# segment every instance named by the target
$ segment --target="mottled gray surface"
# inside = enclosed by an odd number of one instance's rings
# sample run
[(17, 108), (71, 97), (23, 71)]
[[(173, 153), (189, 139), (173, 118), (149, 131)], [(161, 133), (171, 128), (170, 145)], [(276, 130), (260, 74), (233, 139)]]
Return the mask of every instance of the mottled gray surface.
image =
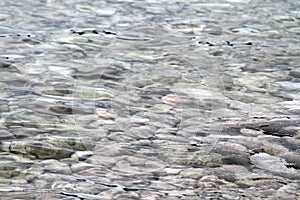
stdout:
[(274, 0), (244, 0), (140, 1), (126, 0), (104, 1), (70, 0), (21, 1), (3, 0), (0, 4), (0, 61), (0, 199), (148, 199), (297, 199), (300, 195), (300, 64), (300, 2), (295, 0), (280, 1)]

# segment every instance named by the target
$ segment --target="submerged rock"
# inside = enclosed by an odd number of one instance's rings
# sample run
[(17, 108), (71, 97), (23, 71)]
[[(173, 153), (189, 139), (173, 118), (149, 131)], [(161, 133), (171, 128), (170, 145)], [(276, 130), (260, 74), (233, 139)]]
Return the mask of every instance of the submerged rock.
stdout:
[(285, 160), (284, 159), (269, 155), (270, 154), (263, 153), (259, 153), (250, 157), (251, 163), (252, 163), (257, 167), (261, 169), (267, 170), (275, 174), (294, 179), (300, 179), (300, 170), (295, 169), (289, 166), (291, 165)]
[(21, 154), (30, 158), (45, 159), (53, 158), (56, 159), (60, 159), (70, 157), (74, 152), (75, 151), (64, 148), (59, 148), (52, 145), (48, 143), (39, 141), (14, 141), (12, 142), (2, 142), (1, 145), (1, 149), (4, 150), (14, 153)]
[(3, 151), (20, 154), (33, 159), (61, 159), (71, 157), (72, 154), (76, 152), (76, 150), (84, 150), (91, 149), (95, 146), (92, 141), (85, 138), (76, 138), (68, 137), (55, 136), (49, 137), (38, 138), (38, 140), (14, 141), (8, 142), (0, 142), (0, 149)]
[(25, 1), (13, 4), (10, 0), (0, 0), (0, 44), (3, 50), (0, 54), (0, 199), (196, 199), (295, 199), (299, 196), (300, 142), (300, 110), (299, 31), (300, 17), (298, 1), (228, 0), (211, 1), (207, 0), (197, 1), (135, 1), (131, 0), (103, 1), (73, 0), (65, 1)]

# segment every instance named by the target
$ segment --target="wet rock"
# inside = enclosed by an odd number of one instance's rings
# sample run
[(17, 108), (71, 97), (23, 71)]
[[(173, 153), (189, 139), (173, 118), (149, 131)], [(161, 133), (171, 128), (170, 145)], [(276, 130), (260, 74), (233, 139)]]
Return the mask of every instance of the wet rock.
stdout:
[(179, 106), (181, 104), (187, 104), (187, 103), (192, 101), (186, 98), (187, 97), (179, 96), (174, 94), (170, 94), (168, 95), (167, 95), (163, 97), (162, 96), (162, 101), (167, 104), (174, 106), (177, 106), (175, 105)]
[(288, 197), (289, 198), (293, 198), (295, 199), (299, 197), (299, 191), (298, 193), (299, 186), (295, 183), (291, 183), (284, 185), (277, 190), (276, 193), (276, 197), (280, 198), (284, 198)]
[(1, 130), (0, 133), (0, 140), (11, 139), (15, 138), (15, 135), (14, 134), (4, 130)]
[(277, 84), (278, 84), (283, 88), (287, 90), (292, 90), (299, 91), (300, 89), (300, 83), (295, 82), (283, 81), (281, 82), (277, 82)]
[(280, 157), (284, 159), (285, 161), (286, 159), (287, 164), (285, 165), (289, 168), (293, 168), (299, 171), (300, 169), (300, 156), (296, 154), (295, 154), (292, 152), (287, 152), (280, 154)]
[(206, 154), (207, 152), (206, 153), (202, 152), (203, 154), (195, 152), (181, 152), (179, 155), (179, 153), (171, 155), (166, 155), (166, 162), (170, 163), (171, 164), (176, 164), (185, 166), (202, 167), (218, 167), (222, 165), (223, 163), (223, 159), (221, 155), (217, 154)]
[(208, 26), (203, 28), (203, 32), (206, 33), (213, 35), (221, 35), (222, 33), (223, 32), (221, 27), (217, 26)]
[(221, 153), (219, 154), (223, 155), (223, 160), (224, 164), (229, 164), (242, 165), (246, 166), (250, 164), (249, 160), (249, 156), (247, 148), (241, 145), (237, 144), (228, 143), (222, 142), (220, 142), (216, 144), (212, 151), (216, 153)]
[(182, 169), (180, 168), (171, 168), (167, 167), (162, 170), (168, 175), (174, 175), (179, 174), (180, 171), (181, 173)]
[(46, 160), (41, 162), (41, 163), (43, 166), (43, 170), (48, 173), (52, 173), (67, 174), (71, 174), (72, 172), (70, 166), (67, 164), (59, 161), (57, 160), (50, 159)]
[(292, 137), (298, 134), (299, 128), (297, 124), (298, 119), (274, 119), (269, 121), (263, 120), (258, 120), (254, 121), (254, 120), (247, 122), (243, 122), (237, 126), (241, 128), (250, 128), (256, 130), (262, 130), (264, 134), (266, 134), (278, 136), (288, 136)]
[(96, 192), (97, 191), (97, 187), (93, 181), (86, 180), (82, 180), (78, 179), (78, 180), (69, 181), (69, 182), (61, 180), (62, 181), (55, 181), (53, 185), (51, 187), (52, 190), (60, 190), (66, 192), (70, 192), (75, 193), (73, 192), (80, 193), (86, 193), (90, 192), (92, 194)]
[(53, 145), (57, 147), (66, 148), (74, 150), (90, 150), (94, 148), (95, 144), (95, 142), (89, 137), (72, 137), (54, 136), (42, 136), (38, 138), (40, 140), (48, 143)]
[(55, 113), (62, 114), (69, 114), (67, 115), (73, 114), (73, 112), (75, 113), (71, 107), (59, 106), (51, 106), (49, 110)]
[(93, 152), (91, 151), (76, 151), (75, 154), (72, 155), (72, 157), (78, 158), (79, 161), (84, 161), (88, 159), (89, 157), (93, 155)]
[(245, 174), (249, 172), (247, 168), (243, 166), (239, 165), (223, 165), (222, 168), (223, 169), (227, 171), (232, 173), (233, 174), (237, 175), (241, 174)]
[(114, 132), (110, 134), (109, 134), (108, 138), (111, 140), (116, 141), (120, 141), (127, 142), (131, 141), (136, 140), (135, 137), (125, 134), (127, 133), (121, 132)]
[(0, 165), (0, 177), (3, 179), (11, 179), (14, 177), (18, 177), (19, 175), (23, 175), (25, 174), (27, 169), (30, 168), (33, 163), (30, 160), (24, 159), (9, 155), (1, 154), (0, 157), (2, 161)]
[(164, 188), (166, 190), (175, 190), (176, 188), (174, 185), (167, 182), (159, 181), (151, 181), (151, 184), (149, 188), (153, 189)]
[[(298, 69), (299, 61), (299, 14), (296, 1), (273, 1), (272, 4), (256, 0), (226, 0), (222, 2), (192, 1), (187, 4), (182, 1), (173, 4), (156, 1), (96, 1), (79, 3), (58, 1), (47, 1), (46, 6), (38, 2), (11, 3), (7, 0), (1, 0), (0, 5), (3, 12), (0, 16), (0, 41), (3, 51), (0, 55), (0, 112), (1, 116), (0, 167), (1, 197), (5, 199), (201, 199), (296, 199), (299, 195), (299, 120), (297, 116), (300, 112), (299, 77)], [(10, 18), (11, 9), (14, 15)]]
[(90, 139), (84, 138), (76, 138), (57, 136), (51, 137), (43, 137), (39, 138), (39, 141), (22, 141), (2, 142), (0, 146), (2, 151), (6, 151), (9, 152), (22, 154), (31, 158), (46, 159), (52, 158), (56, 159), (60, 159), (69, 157), (77, 150), (83, 150), (90, 149), (94, 147), (94, 143)]
[(229, 182), (235, 182), (236, 180), (236, 176), (235, 174), (224, 170), (218, 169), (217, 169), (212, 173), (220, 179), (222, 179)]
[(27, 188), (19, 187), (9, 187), (1, 186), (0, 192), (19, 192), (27, 190), (25, 189)]
[(95, 11), (97, 15), (106, 17), (113, 16), (116, 12), (118, 10), (112, 7), (102, 7), (104, 8), (100, 8)]
[(52, 72), (60, 74), (64, 76), (69, 76), (71, 77), (75, 72), (76, 74), (76, 70), (72, 68), (64, 66), (49, 66), (48, 69), (49, 70)]
[(153, 137), (155, 129), (153, 128), (155, 127), (147, 126), (142, 126), (140, 127), (136, 127), (132, 128), (129, 130), (125, 132), (127, 134), (136, 138), (145, 139)]
[(260, 31), (255, 29), (244, 27), (246, 28), (234, 28), (230, 30), (234, 33), (245, 34), (256, 34), (260, 32)]
[(110, 119), (112, 120), (116, 118), (116, 116), (110, 111), (106, 109), (99, 109), (96, 111), (96, 115), (100, 118), (106, 120), (110, 120)]
[(197, 186), (198, 187), (203, 189), (208, 188), (214, 188), (218, 187), (218, 186), (217, 182), (218, 178), (214, 176), (212, 176), (206, 175), (208, 176), (204, 176), (198, 181)]
[(294, 69), (290, 71), (289, 74), (291, 76), (295, 78), (300, 78), (300, 70), (298, 69)]
[(182, 178), (187, 178), (196, 179), (196, 180), (201, 178), (205, 175), (207, 175), (207, 173), (204, 169), (200, 168), (187, 168), (180, 172), (180, 176), (184, 177)]
[(252, 163), (257, 167), (261, 169), (267, 170), (271, 172), (272, 173), (280, 175), (286, 177), (291, 178), (295, 178), (295, 179), (299, 178), (299, 170), (292, 168), (288, 167), (289, 165), (285, 160), (265, 153), (258, 153), (260, 154), (256, 154), (250, 157), (251, 163)]
[(5, 62), (0, 62), (0, 71), (10, 71), (15, 72), (19, 70), (15, 69), (17, 68), (12, 65), (12, 64)]
[(44, 142), (30, 141), (13, 141), (15, 142), (2, 143), (2, 146), (5, 146), (5, 150), (7, 149), (6, 146), (8, 146), (9, 152), (21, 154), (29, 157), (30, 158), (47, 159), (52, 158), (59, 159), (69, 157), (75, 152), (72, 150), (67, 149), (63, 148), (59, 148), (52, 145)]

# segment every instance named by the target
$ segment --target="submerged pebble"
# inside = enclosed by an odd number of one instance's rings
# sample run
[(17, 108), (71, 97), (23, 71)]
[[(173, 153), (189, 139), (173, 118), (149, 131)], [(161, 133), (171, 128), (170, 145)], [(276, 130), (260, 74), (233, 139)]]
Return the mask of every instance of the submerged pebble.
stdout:
[(2, 199), (205, 199), (296, 199), (299, 195), (300, 146), (299, 43), (299, 14), (297, 1), (224, 0), (216, 1), (152, 1), (56, 1), (12, 3), (8, 0), (1, 0), (0, 5), (0, 44), (3, 48), (0, 57), (0, 190)]

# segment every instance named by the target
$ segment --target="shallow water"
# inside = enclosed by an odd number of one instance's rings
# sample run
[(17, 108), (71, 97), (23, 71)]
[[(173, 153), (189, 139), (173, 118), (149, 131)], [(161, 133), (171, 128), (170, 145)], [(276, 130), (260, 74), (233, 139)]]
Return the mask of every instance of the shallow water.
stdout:
[(0, 192), (3, 199), (23, 198), (28, 199), (187, 199), (282, 198), (296, 199), (299, 191), (299, 173), (300, 165), (299, 144), (299, 98), (300, 63), (299, 44), (300, 4), (296, 1), (223, 0), (213, 1), (120, 1), (34, 1), (5, 1), (0, 1), (0, 43), (3, 48), (0, 54), (0, 91), (1, 135)]

